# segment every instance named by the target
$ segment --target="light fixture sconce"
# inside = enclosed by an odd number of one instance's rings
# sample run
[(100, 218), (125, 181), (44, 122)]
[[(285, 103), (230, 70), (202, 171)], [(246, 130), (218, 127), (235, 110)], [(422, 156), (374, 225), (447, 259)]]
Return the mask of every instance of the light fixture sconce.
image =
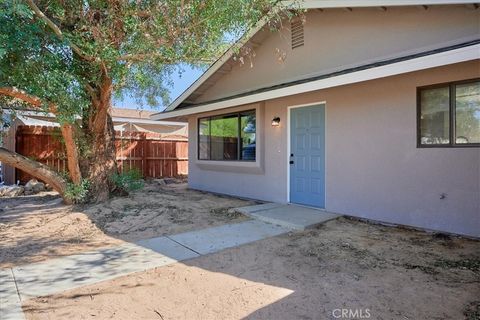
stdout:
[(271, 124), (274, 127), (276, 127), (280, 125), (280, 118), (277, 116), (273, 118)]

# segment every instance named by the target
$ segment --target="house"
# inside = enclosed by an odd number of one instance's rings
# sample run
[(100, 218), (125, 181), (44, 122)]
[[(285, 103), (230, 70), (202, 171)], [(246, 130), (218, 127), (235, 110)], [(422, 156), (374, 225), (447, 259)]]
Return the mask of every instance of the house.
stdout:
[[(149, 118), (154, 112), (134, 109), (112, 108), (111, 113), (117, 140), (117, 158), (120, 169), (136, 167), (140, 169), (145, 176), (152, 177), (174, 176), (187, 174), (186, 162), (188, 129), (186, 123), (154, 121)], [(3, 146), (10, 150), (15, 151), (28, 157), (34, 158), (60, 171), (66, 170), (66, 163), (63, 153), (63, 147), (59, 139), (52, 136), (53, 129), (59, 126), (53, 114), (47, 114), (33, 110), (22, 110), (15, 115), (14, 119), (3, 138)], [(2, 167), (0, 162), (0, 180), (7, 184), (13, 184), (19, 181), (24, 183), (29, 180), (30, 176), (21, 171), (6, 165)], [(9, 112), (7, 108), (5, 113)]]
[(284, 22), (277, 32), (272, 32), (262, 21), (219, 59), (189, 88), (163, 112), (152, 115), (152, 119), (166, 121), (189, 121), (189, 186), (197, 189), (281, 203), (292, 203), (320, 208), (332, 212), (384, 222), (476, 237), (480, 236), (480, 10), (475, 1), (348, 0), (300, 1), (306, 11), (303, 16)]

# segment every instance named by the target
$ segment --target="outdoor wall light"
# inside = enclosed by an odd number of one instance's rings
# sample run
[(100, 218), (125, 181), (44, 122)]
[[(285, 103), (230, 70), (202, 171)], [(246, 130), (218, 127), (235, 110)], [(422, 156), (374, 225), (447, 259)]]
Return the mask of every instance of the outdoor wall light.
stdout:
[(277, 116), (273, 118), (271, 124), (271, 125), (275, 127), (280, 125), (280, 118)]

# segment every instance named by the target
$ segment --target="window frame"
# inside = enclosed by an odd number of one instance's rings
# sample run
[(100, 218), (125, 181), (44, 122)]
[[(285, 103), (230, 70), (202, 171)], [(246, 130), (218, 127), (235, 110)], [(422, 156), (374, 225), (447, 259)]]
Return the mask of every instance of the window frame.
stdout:
[[(241, 115), (248, 113), (253, 113), (255, 116), (255, 134), (257, 134), (257, 109), (249, 109), (245, 110), (222, 114), (218, 114), (202, 117), (197, 118), (197, 161), (211, 161), (232, 163), (237, 162), (244, 162), (255, 163), (257, 160), (257, 146), (255, 149), (255, 160), (250, 160), (240, 159), (241, 155), (242, 147), (240, 142), (241, 140)], [(216, 159), (211, 159), (211, 145), (212, 141), (211, 136), (211, 127), (210, 125), (209, 139), (209, 159), (200, 159), (200, 121), (207, 119), (210, 121), (215, 118), (230, 116), (236, 115), (238, 123), (237, 150), (238, 157), (234, 160)]]
[[(480, 143), (473, 143), (457, 144), (455, 141), (456, 125), (455, 121), (456, 113), (456, 95), (455, 86), (459, 85), (472, 83), (480, 81), (480, 78), (472, 78), (474, 79), (469, 79), (457, 81), (440, 83), (426, 86), (417, 87), (417, 110), (416, 114), (417, 126), (417, 138), (416, 136), (417, 144), (417, 148), (471, 148), (480, 147)], [(422, 90), (443, 88), (448, 86), (449, 90), (449, 144), (421, 144), (421, 94)]]

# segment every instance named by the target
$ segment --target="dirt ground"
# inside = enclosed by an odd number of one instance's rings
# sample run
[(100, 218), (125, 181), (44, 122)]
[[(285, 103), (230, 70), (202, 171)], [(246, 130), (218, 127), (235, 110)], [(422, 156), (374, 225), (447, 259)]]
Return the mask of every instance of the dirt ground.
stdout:
[(28, 319), (284, 319), (338, 319), (342, 311), (357, 312), (355, 319), (480, 319), (480, 241), (383, 226), (344, 218), (339, 218), (311, 231), (292, 233), (175, 264), (93, 285), (56, 295), (26, 301), (23, 306)]
[(153, 182), (145, 184), (145, 188), (126, 197), (113, 198), (104, 203), (80, 207), (63, 205), (58, 195), (53, 192), (46, 192), (33, 196), (10, 198), (0, 198), (0, 268), (29, 263), (90, 250), (100, 247), (118, 244), (124, 241), (132, 241), (177, 233), (245, 220), (244, 216), (230, 213), (227, 209), (254, 204), (255, 202), (190, 190), (185, 183), (162, 185)]

